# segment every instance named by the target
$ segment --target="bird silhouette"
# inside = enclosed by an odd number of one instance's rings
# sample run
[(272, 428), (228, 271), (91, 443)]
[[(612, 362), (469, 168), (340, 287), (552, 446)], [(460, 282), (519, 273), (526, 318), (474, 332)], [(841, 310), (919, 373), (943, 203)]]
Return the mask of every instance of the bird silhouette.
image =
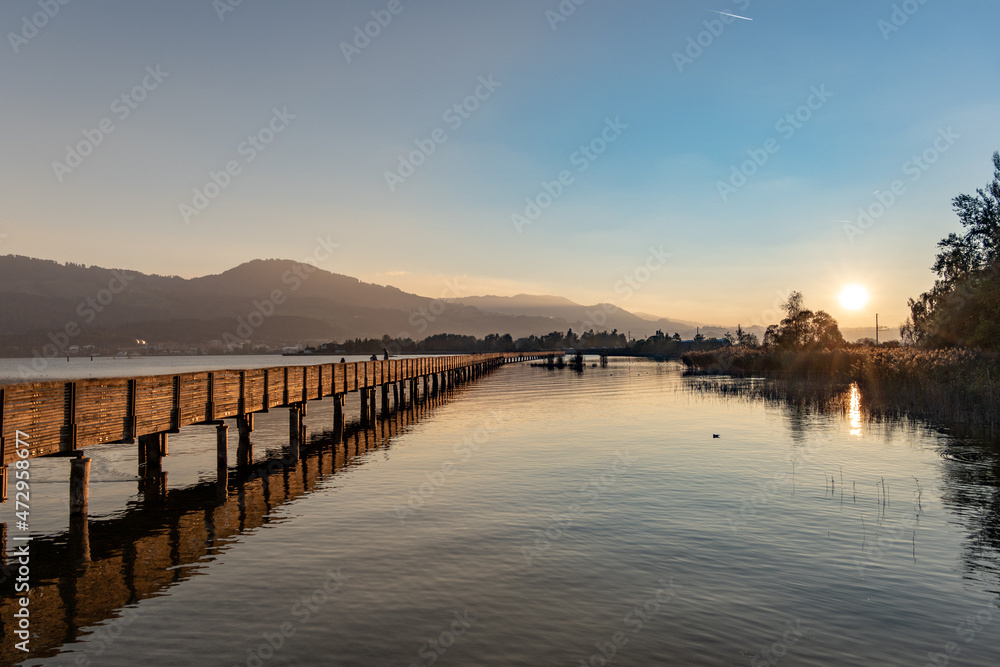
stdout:
[(720, 438), (720, 435), (718, 434), (713, 434), (712, 437), (715, 438)]

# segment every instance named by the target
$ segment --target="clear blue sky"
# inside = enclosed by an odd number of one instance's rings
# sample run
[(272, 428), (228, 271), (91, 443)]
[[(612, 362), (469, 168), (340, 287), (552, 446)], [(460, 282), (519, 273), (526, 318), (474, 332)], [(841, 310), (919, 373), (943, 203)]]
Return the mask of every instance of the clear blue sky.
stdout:
[[(216, 273), (258, 256), (301, 259), (313, 253), (319, 236), (340, 244), (323, 268), (435, 297), (457, 276), (461, 294), (550, 293), (587, 303), (610, 301), (631, 310), (711, 323), (753, 322), (788, 288), (804, 291), (807, 305), (830, 310), (846, 326), (866, 323), (876, 309), (891, 326), (906, 316), (905, 300), (930, 286), (935, 241), (957, 228), (950, 198), (984, 185), (991, 175), (990, 155), (1000, 148), (1000, 5), (994, 0), (951, 1), (603, 0), (401, 1), (335, 2), (246, 0), (222, 13), (235, 0), (101, 1), (7, 0), (0, 9), (2, 215), (0, 252), (186, 276)], [(901, 193), (863, 234), (846, 233), (843, 223), (891, 192), (896, 179)], [(511, 220), (563, 173), (568, 183), (532, 223), (517, 227)], [(873, 301), (857, 314), (841, 310), (835, 295), (849, 281), (867, 285)], [(387, 176), (420, 142), (435, 149), (403, 182)], [(212, 179), (227, 182), (197, 215), (181, 212)], [(751, 156), (759, 157), (744, 185), (720, 194), (720, 185)], [(368, 22), (385, 17), (375, 36), (344, 51)], [(101, 141), (73, 167), (66, 148), (93, 141)], [(645, 272), (651, 246), (671, 255), (658, 270)], [(578, 152), (583, 145), (602, 147), (602, 131), (611, 142), (593, 160)], [(935, 162), (922, 168), (907, 162), (926, 152)], [(235, 175), (218, 176), (233, 161)], [(627, 274), (639, 288), (622, 287)]]

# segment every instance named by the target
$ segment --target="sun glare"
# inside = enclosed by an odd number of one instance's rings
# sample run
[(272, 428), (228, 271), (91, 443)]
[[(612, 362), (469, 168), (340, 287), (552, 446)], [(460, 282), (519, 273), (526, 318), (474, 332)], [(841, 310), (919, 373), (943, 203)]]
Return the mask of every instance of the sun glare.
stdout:
[(842, 289), (839, 295), (839, 300), (842, 306), (849, 310), (857, 310), (865, 306), (869, 299), (869, 294), (865, 287), (855, 284), (846, 286)]

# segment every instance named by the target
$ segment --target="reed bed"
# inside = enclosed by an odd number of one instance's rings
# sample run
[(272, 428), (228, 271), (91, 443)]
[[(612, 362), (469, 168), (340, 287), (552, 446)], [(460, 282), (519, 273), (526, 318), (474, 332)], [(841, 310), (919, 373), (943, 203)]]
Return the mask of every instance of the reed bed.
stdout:
[(927, 350), (905, 347), (857, 346), (845, 349), (796, 352), (758, 348), (733, 347), (710, 351), (689, 352), (681, 357), (690, 374), (710, 375), (721, 374), (743, 377), (759, 377), (782, 381), (768, 388), (762, 387), (756, 390), (801, 399), (811, 396), (819, 401), (824, 394), (831, 397), (839, 396), (854, 382), (864, 395), (864, 410), (870, 415), (891, 418), (914, 417), (952, 424), (992, 428), (1000, 426), (1000, 412), (996, 384), (1000, 374), (1000, 358), (997, 354), (963, 349)]

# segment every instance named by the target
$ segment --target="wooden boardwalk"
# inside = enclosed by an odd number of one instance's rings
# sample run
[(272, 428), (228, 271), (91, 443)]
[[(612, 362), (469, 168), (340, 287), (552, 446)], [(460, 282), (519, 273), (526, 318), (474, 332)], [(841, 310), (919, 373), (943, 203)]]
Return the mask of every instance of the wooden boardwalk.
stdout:
[(103, 443), (139, 444), (140, 464), (155, 468), (167, 453), (167, 435), (190, 425), (217, 425), (220, 465), (225, 464), (226, 419), (235, 419), (240, 439), (239, 464), (248, 464), (252, 459), (249, 434), (253, 429), (253, 414), (276, 408), (289, 408), (291, 444), (297, 449), (307, 402), (333, 396), (335, 419), (342, 423), (344, 397), (351, 392), (360, 392), (362, 425), (375, 421), (375, 390), (381, 387), (383, 409), (388, 407), (390, 391), (397, 401), (408, 392), (413, 397), (427, 395), (453, 383), (471, 380), (511, 362), (562, 355), (554, 352), (461, 355), (234, 370), (222, 370), (163, 375), (40, 382), (0, 386), (0, 453), (3, 501), (7, 499), (7, 468), (18, 460), (44, 456), (74, 456), (71, 490), (71, 512), (85, 512), (89, 459), (84, 459), (83, 448)]
[[(329, 431), (313, 435), (298, 460), (272, 457), (256, 461), (245, 469), (230, 469), (216, 479), (166, 491), (162, 478), (166, 471), (138, 482), (142, 499), (114, 515), (97, 520), (79, 515), (70, 517), (69, 532), (36, 537), (31, 540), (32, 584), (31, 588), (32, 658), (53, 656), (61, 645), (87, 633), (82, 629), (103, 623), (107, 637), (113, 638), (134, 621), (135, 607), (141, 600), (162, 595), (166, 589), (193, 576), (205, 559), (217, 557), (235, 537), (265, 525), (279, 508), (315, 491), (346, 468), (364, 462), (366, 453), (391, 446), (391, 441), (454, 399), (457, 394), (441, 391), (367, 427), (351, 423), (337, 442)], [(15, 649), (15, 613), (19, 607), (16, 597), (0, 597), (0, 664), (14, 664), (25, 659), (25, 654)], [(91, 662), (75, 663), (96, 665), (102, 644), (99, 640), (80, 649)]]

